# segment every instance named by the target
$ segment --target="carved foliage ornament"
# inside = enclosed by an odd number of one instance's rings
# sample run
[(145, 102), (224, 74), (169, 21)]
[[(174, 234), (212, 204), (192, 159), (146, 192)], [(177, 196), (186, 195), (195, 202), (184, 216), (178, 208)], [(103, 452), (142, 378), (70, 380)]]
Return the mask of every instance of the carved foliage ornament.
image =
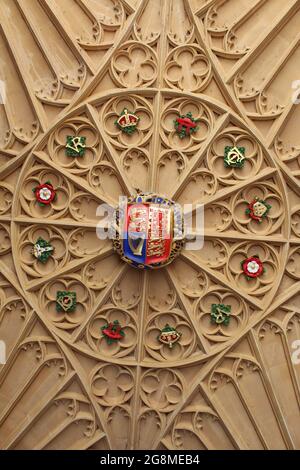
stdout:
[(76, 307), (76, 292), (68, 291), (59, 291), (57, 292), (56, 303), (56, 308), (57, 312), (71, 312), (75, 311)]
[(262, 223), (262, 219), (266, 217), (271, 209), (271, 205), (270, 205), (265, 201), (256, 197), (254, 200), (249, 203), (247, 202), (248, 206), (246, 210), (246, 214), (250, 216), (253, 220), (255, 220)]
[(158, 337), (158, 340), (162, 343), (168, 345), (170, 349), (172, 349), (174, 344), (181, 338), (182, 334), (183, 333), (178, 332), (174, 327), (172, 327), (168, 324), (166, 324), (166, 325), (161, 331)]
[(198, 131), (199, 127), (198, 125), (197, 127), (197, 121), (198, 123), (199, 119), (194, 119), (191, 112), (189, 112), (185, 115), (181, 115), (174, 121), (174, 125), (177, 133), (181, 139), (194, 133)]
[(241, 262), (241, 265), (244, 273), (249, 280), (253, 278), (256, 278), (260, 276), (264, 273), (265, 269), (264, 270), (263, 264), (257, 255), (255, 255), (255, 256), (247, 258), (247, 259)]
[(49, 258), (53, 253), (54, 249), (51, 244), (51, 243), (47, 241), (40, 237), (39, 237), (35, 244), (34, 244), (32, 249), (32, 253), (35, 257), (36, 258), (44, 264), (46, 263)]
[(225, 167), (243, 168), (245, 161), (245, 147), (230, 146), (226, 146), (224, 152), (224, 161)]
[(48, 181), (32, 189), (38, 202), (41, 206), (49, 205), (54, 200), (56, 196), (56, 192), (53, 187), (50, 181)]
[(132, 112), (131, 112), (126, 108), (124, 108), (119, 117), (115, 122), (115, 125), (121, 130), (125, 133), (129, 135), (133, 133), (135, 131), (139, 121), (140, 121), (140, 118)]
[(182, 248), (184, 243), (183, 230), (183, 217), (181, 208), (172, 201), (166, 198), (153, 193), (140, 193), (129, 198), (125, 206), (120, 206), (116, 209), (113, 222), (116, 232), (113, 236), (113, 245), (116, 251), (121, 255), (122, 259), (134, 267), (144, 269), (159, 268), (168, 264), (178, 255)]
[(67, 136), (66, 149), (66, 155), (72, 157), (78, 157), (76, 156), (82, 157), (84, 156), (86, 148), (86, 137), (80, 136)]
[(103, 326), (101, 329), (103, 335), (106, 339), (109, 345), (122, 339), (125, 335), (125, 334), (118, 320), (113, 321), (115, 322), (111, 322)]
[(231, 309), (231, 305), (217, 304), (212, 304), (211, 309), (211, 319), (212, 323), (228, 325), (230, 320)]

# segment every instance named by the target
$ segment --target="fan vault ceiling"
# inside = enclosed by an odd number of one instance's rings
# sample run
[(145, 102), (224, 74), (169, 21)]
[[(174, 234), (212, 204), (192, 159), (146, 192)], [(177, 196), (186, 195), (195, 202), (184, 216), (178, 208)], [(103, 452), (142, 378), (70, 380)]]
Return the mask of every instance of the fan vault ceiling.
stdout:
[[(298, 0), (126, 0), (1, 0), (0, 5), (0, 79), (5, 83), (7, 99), (0, 107), (0, 338), (7, 343), (7, 363), (0, 367), (0, 440), (2, 449), (300, 449), (300, 366), (292, 362), (292, 343), (300, 337), (300, 194), (299, 127), (300, 107), (292, 99), (300, 53), (299, 34), (300, 4)], [(137, 188), (166, 195), (179, 203), (205, 203), (205, 239), (203, 250), (184, 251), (168, 266), (152, 272), (134, 270), (115, 253), (110, 240), (99, 240), (96, 235), (98, 204), (117, 205), (119, 196), (134, 194)], [(180, 140), (172, 124), (177, 115), (191, 112), (200, 121), (199, 132)], [(244, 203), (257, 196), (270, 202), (273, 208), (261, 224), (245, 216)], [(247, 149), (246, 165), (243, 169), (223, 167), (224, 146), (241, 145)], [(267, 269), (263, 277), (248, 281), (241, 272), (240, 261), (258, 254)], [(49, 179), (58, 192), (54, 205), (39, 207), (31, 189)], [(135, 134), (127, 135), (113, 124), (125, 106), (141, 118)], [(77, 291), (77, 312), (58, 314), (55, 310), (56, 291)], [(67, 135), (85, 136), (87, 144), (84, 158), (69, 158), (64, 154)], [(118, 318), (126, 333), (122, 341), (109, 345), (101, 335), (101, 326)], [(50, 240), (56, 250), (46, 264), (37, 262), (30, 249), (39, 237)], [(211, 303), (231, 304), (230, 325), (211, 324), (210, 315)], [(167, 322), (175, 326), (183, 335), (173, 348), (157, 342), (157, 335)]]

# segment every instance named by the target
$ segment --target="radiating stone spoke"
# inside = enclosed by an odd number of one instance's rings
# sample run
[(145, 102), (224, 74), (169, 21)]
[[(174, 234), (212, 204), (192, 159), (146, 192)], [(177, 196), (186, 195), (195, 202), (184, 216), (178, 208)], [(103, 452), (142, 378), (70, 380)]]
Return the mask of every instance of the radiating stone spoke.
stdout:
[(51, 280), (56, 278), (58, 275), (62, 276), (71, 272), (78, 269), (83, 266), (87, 263), (95, 261), (100, 260), (113, 252), (113, 250), (110, 246), (106, 249), (102, 250), (100, 254), (85, 257), (85, 258), (71, 262), (64, 268), (61, 269), (59, 273), (54, 273), (48, 276), (43, 277), (43, 278), (36, 281), (30, 282), (27, 287), (29, 291), (34, 290), (45, 283)]
[(237, 294), (244, 298), (247, 302), (260, 309), (262, 306), (261, 302), (255, 298), (240, 290), (232, 284), (228, 284), (228, 279), (222, 274), (217, 271), (213, 270), (200, 261), (199, 259), (185, 251), (180, 255), (184, 258), (188, 259), (192, 263), (198, 268), (199, 268), (205, 272), (210, 276), (217, 282), (221, 283), (224, 286), (228, 287)]

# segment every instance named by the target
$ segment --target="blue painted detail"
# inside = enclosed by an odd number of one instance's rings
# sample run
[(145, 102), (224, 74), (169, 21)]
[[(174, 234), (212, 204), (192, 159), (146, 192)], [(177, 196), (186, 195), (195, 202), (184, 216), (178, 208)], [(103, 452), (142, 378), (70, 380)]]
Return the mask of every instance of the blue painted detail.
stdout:
[[(133, 253), (129, 244), (128, 238), (124, 236), (123, 245), (124, 255), (129, 259), (139, 264), (144, 264), (146, 259), (146, 246), (147, 242), (145, 233), (141, 233), (141, 238), (144, 237), (144, 242), (141, 256), (136, 255)], [(127, 233), (123, 234), (126, 235), (126, 234)]]

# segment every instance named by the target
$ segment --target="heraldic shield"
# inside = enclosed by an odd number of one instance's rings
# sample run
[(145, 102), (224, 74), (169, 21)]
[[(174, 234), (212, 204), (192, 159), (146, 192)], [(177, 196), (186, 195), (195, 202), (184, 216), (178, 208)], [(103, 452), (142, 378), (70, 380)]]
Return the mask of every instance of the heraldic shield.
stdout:
[(170, 263), (179, 253), (183, 246), (184, 241), (183, 230), (183, 217), (181, 208), (171, 200), (153, 193), (140, 193), (129, 198), (126, 205), (118, 208), (114, 216), (115, 220), (114, 226), (118, 228), (113, 240), (114, 248), (119, 252), (123, 260), (135, 267), (145, 269), (158, 268)]

